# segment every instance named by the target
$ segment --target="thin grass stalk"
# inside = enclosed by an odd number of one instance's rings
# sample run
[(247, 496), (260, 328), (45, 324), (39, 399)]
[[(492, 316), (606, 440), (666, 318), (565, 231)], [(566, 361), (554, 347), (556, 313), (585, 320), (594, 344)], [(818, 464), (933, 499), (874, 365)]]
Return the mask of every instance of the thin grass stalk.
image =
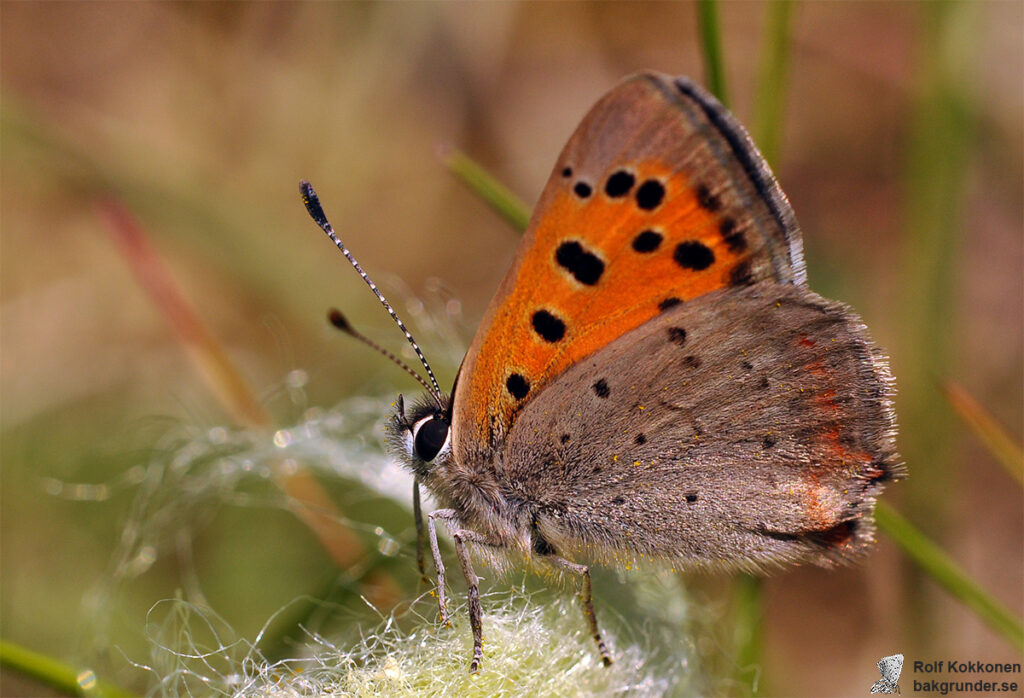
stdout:
[[(916, 5), (922, 24), (918, 89), (906, 157), (904, 214), (906, 234), (901, 277), (905, 282), (900, 297), (904, 299), (897, 408), (902, 424), (901, 451), (909, 464), (927, 464), (927, 472), (912, 470), (905, 492), (905, 510), (912, 519), (929, 522), (930, 531), (941, 538), (947, 527), (951, 498), (944, 495), (954, 488), (953, 472), (955, 448), (950, 411), (942, 408), (944, 402), (935, 377), (954, 374), (955, 343), (960, 334), (951, 330), (958, 298), (956, 264), (965, 228), (963, 218), (973, 125), (968, 102), (973, 75), (977, 9), (970, 3), (939, 2)], [(907, 628), (914, 635), (907, 639), (926, 652), (936, 636), (934, 615), (928, 594), (920, 593), (921, 575), (912, 567), (905, 578)]]
[[(250, 429), (268, 429), (272, 419), (211, 332), (205, 326), (182, 292), (143, 228), (127, 208), (119, 200), (109, 197), (100, 202), (100, 210), (107, 222), (109, 231), (137, 281), (172, 327), (196, 367), (220, 403), (237, 423)], [(366, 554), (366, 548), (356, 534), (341, 522), (343, 518), (332, 499), (308, 469), (293, 465), (289, 468), (274, 468), (275, 480), (293, 504), (291, 510), (310, 529), (339, 569), (347, 569)], [(380, 602), (400, 597), (392, 579), (377, 577), (381, 592), (375, 600)]]
[(762, 668), (763, 664), (764, 616), (764, 579), (743, 572), (737, 576), (732, 585), (732, 603), (733, 607), (732, 648), (735, 665), (733, 673), (745, 685), (750, 685), (752, 694), (765, 692)]
[(58, 660), (7, 640), (0, 639), (0, 665), (24, 675), (67, 696), (101, 696), (105, 698), (126, 698), (135, 695), (107, 681), (100, 681), (90, 669), (77, 669)]
[(909, 558), (930, 578), (941, 586), (994, 630), (1005, 637), (1018, 651), (1024, 654), (1024, 623), (974, 581), (944, 552), (898, 512), (886, 503), (879, 501), (876, 506), (876, 520), (879, 529), (896, 542)]
[(256, 214), (250, 202), (227, 195), (225, 188), (210, 186), (199, 178), (179, 177), (149, 151), (138, 147), (138, 141), (122, 130), (90, 145), (72, 136), (43, 113), (32, 108), (9, 91), (0, 90), (0, 139), (3, 143), (5, 163), (32, 169), (45, 162), (50, 175), (63, 184), (63, 190), (92, 194), (104, 198), (112, 192), (134, 212), (162, 216), (169, 210), (189, 224), (181, 230), (188, 243), (201, 249), (213, 236), (241, 249), (220, 259), (221, 269), (232, 276), (234, 283), (244, 286), (263, 286), (263, 294), (273, 298), (284, 314), (299, 315), (308, 312), (308, 299), (301, 284), (267, 282), (276, 277), (267, 275), (263, 255), (268, 250), (278, 251), (280, 244), (261, 246), (262, 236), (253, 235), (253, 230), (279, 230), (288, 226)]
[(524, 233), (529, 223), (530, 213), (528, 205), (465, 153), (454, 149), (446, 149), (441, 155), (441, 161), (455, 177), (477, 195), (517, 232)]
[(728, 106), (729, 102), (724, 66), (722, 55), (721, 35), (719, 27), (718, 8), (715, 0), (699, 0), (697, 7), (700, 42), (704, 60), (706, 86), (718, 99), (722, 104)]
[(959, 384), (952, 381), (947, 381), (942, 384), (942, 389), (948, 402), (970, 430), (1003, 469), (1019, 484), (1024, 485), (1024, 451), (1019, 443), (1014, 440), (998, 421)]
[(490, 175), (478, 164), (464, 153), (454, 148), (446, 147), (439, 152), (440, 160), (459, 180), (493, 209), (517, 231), (524, 232), (531, 218), (529, 208), (506, 187)]
[(178, 339), (186, 349), (190, 359), (218, 400), (237, 424), (256, 429), (269, 428), (271, 418), (211, 332), (200, 320), (189, 304), (174, 278), (139, 223), (123, 204), (111, 197), (101, 201), (98, 207), (106, 222), (108, 230), (139, 285), (158, 308), (161, 315), (173, 329)]
[[(142, 206), (174, 200), (176, 210), (184, 211), (206, 226), (220, 230), (244, 228), (236, 222), (247, 215), (237, 208), (225, 213), (225, 199), (210, 196), (208, 189), (192, 188), (161, 178), (162, 172), (140, 169), (135, 170), (107, 154), (101, 156), (82, 150), (44, 118), (5, 95), (0, 113), (0, 129), (7, 142), (20, 143), (22, 158), (35, 156), (39, 150), (62, 167), (58, 175), (70, 179), (79, 188), (97, 195), (97, 207), (113, 240), (139, 284), (160, 311), (161, 316), (171, 325), (190, 359), (218, 401), (235, 423), (250, 429), (270, 429), (273, 420), (218, 341), (201, 322), (146, 233), (122, 199), (109, 192), (127, 192)], [(275, 468), (275, 481), (289, 499), (291, 511), (311, 530), (339, 570), (365, 558), (367, 549), (356, 534), (341, 522), (344, 518), (322, 485), (308, 469), (292, 467), (286, 470)], [(352, 595), (365, 594), (378, 608), (387, 609), (403, 594), (375, 555)]]
[(778, 159), (784, 122), (783, 115), (789, 63), (789, 38), (794, 3), (790, 0), (774, 0), (767, 8), (768, 15), (762, 41), (760, 65), (757, 74), (757, 84), (755, 94), (753, 125), (754, 140), (762, 154), (773, 168), (778, 167)]

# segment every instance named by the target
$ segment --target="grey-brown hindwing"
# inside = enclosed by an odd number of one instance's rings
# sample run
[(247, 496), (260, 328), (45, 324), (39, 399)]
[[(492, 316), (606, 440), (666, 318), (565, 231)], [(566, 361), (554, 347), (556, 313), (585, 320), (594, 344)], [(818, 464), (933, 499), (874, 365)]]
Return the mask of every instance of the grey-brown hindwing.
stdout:
[(763, 282), (749, 287), (724, 289), (673, 307), (570, 368), (528, 405), (509, 434), (500, 472), (509, 493), (533, 506), (539, 531), (561, 554), (574, 558), (655, 558), (685, 565), (756, 568), (768, 564), (809, 560), (822, 564), (854, 557), (873, 539), (872, 507), (885, 481), (903, 474), (895, 454), (891, 377), (885, 360), (871, 342), (862, 323), (845, 305), (824, 299), (804, 287)]

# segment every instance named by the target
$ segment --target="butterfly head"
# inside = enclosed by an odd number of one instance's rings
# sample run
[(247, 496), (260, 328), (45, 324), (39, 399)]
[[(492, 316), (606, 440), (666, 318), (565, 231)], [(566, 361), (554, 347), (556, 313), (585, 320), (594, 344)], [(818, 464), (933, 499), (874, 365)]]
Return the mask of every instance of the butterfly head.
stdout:
[(395, 412), (386, 425), (388, 450), (419, 477), (424, 478), (438, 465), (446, 463), (451, 455), (451, 422), (450, 397), (442, 395), (440, 405), (431, 394), (426, 394), (406, 411), (403, 396), (399, 396), (395, 404)]
[(451, 398), (442, 394), (431, 367), (411, 334), (390, 304), (338, 236), (323, 210), (316, 192), (307, 180), (299, 183), (303, 201), (311, 217), (335, 244), (364, 280), (401, 330), (425, 369), (429, 382), (394, 354), (354, 329), (342, 313), (336, 309), (331, 309), (328, 314), (329, 322), (337, 329), (364, 343), (383, 355), (418, 381), (428, 392), (413, 407), (408, 415), (405, 411), (404, 401), (401, 394), (395, 404), (396, 412), (387, 425), (389, 451), (403, 462), (420, 478), (425, 478), (437, 464), (447, 462), (451, 452)]

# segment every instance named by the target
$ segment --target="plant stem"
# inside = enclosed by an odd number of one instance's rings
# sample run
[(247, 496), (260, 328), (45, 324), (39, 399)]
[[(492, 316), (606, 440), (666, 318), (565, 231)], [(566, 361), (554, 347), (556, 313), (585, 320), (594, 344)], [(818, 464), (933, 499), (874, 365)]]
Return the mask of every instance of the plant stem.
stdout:
[[(899, 387), (897, 410), (903, 426), (900, 451), (908, 463), (927, 464), (927, 477), (910, 477), (904, 499), (905, 510), (914, 520), (927, 521), (932, 531), (941, 538), (948, 526), (950, 498), (944, 495), (955, 488), (953, 477), (954, 432), (950, 411), (942, 408), (943, 401), (935, 377), (953, 375), (958, 333), (948, 330), (956, 317), (959, 252), (965, 232), (963, 206), (967, 190), (974, 119), (968, 96), (976, 78), (974, 72), (977, 37), (978, 11), (971, 3), (936, 2), (917, 5), (921, 14), (920, 64), (913, 118), (906, 154), (904, 217), (906, 234), (901, 273), (903, 285), (899, 295), (903, 300), (902, 345), (897, 352)], [(910, 570), (905, 580), (909, 622), (906, 627), (915, 643), (926, 652), (935, 637), (935, 620), (915, 570)]]
[(972, 432), (1008, 474), (1020, 484), (1024, 484), (1024, 452), (1020, 446), (982, 405), (975, 400), (962, 386), (952, 381), (946, 381), (941, 385), (947, 400)]
[(728, 106), (728, 96), (722, 55), (721, 40), (719, 27), (717, 3), (713, 0), (699, 0), (697, 7), (699, 28), (703, 53), (707, 87), (723, 105)]
[(478, 196), (516, 229), (521, 232), (529, 225), (530, 214), (529, 208), (510, 190), (490, 175), (476, 162), (460, 151), (450, 148), (444, 148), (439, 155), (444, 165)]
[(969, 608), (993, 629), (1009, 640), (1020, 652), (1024, 654), (1024, 623), (965, 574), (946, 554), (911, 523), (885, 502), (878, 502), (876, 506), (876, 520), (879, 528), (898, 544), (907, 556), (911, 559), (929, 576), (963, 604)]
[(268, 428), (271, 421), (270, 416), (212, 333), (200, 320), (140, 223), (124, 204), (114, 196), (99, 200), (98, 209), (106, 221), (108, 230), (139, 285), (158, 308), (162, 316), (173, 329), (192, 362), (217, 399), (236, 423), (254, 429)]
[(777, 167), (783, 123), (783, 109), (785, 101), (785, 89), (789, 60), (789, 35), (793, 4), (790, 0), (776, 0), (769, 5), (762, 48), (762, 56), (758, 73), (753, 122), (754, 140), (762, 154), (772, 167)]
[[(250, 429), (265, 430), (271, 427), (272, 418), (234, 364), (215, 336), (205, 325), (176, 282), (173, 274), (152, 242), (145, 229), (125, 204), (112, 195), (99, 201), (98, 208), (106, 221), (111, 236), (139, 284), (169, 324), (213, 394), (236, 423)], [(345, 570), (365, 555), (366, 549), (359, 537), (341, 521), (345, 519), (328, 493), (309, 469), (302, 467), (288, 469), (274, 467), (274, 480), (293, 503), (292, 510), (317, 538), (338, 569)], [(394, 597), (398, 590), (391, 579), (383, 579), (390, 588), (385, 597)]]
[[(736, 676), (747, 682), (756, 680), (764, 675), (760, 670), (762, 666), (763, 630), (763, 611), (764, 579), (744, 573), (737, 576), (732, 585), (733, 619), (733, 653)], [(756, 683), (751, 686), (751, 693), (756, 694), (759, 688)]]
[(78, 670), (58, 660), (26, 648), (7, 640), (0, 639), (0, 666), (12, 669), (68, 696), (101, 696), (105, 698), (121, 698), (136, 695), (108, 682), (98, 680), (92, 670)]

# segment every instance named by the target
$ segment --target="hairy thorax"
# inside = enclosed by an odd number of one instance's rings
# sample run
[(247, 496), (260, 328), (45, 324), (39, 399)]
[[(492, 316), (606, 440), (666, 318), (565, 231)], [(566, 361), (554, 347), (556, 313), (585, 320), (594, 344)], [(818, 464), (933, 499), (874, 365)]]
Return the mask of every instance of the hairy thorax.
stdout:
[(456, 463), (454, 458), (450, 456), (436, 462), (428, 475), (423, 479), (423, 483), (442, 507), (456, 510), (464, 527), (523, 552), (530, 550), (530, 535), (534, 508), (529, 501), (513, 495), (503, 482), (494, 463), (467, 465)]

